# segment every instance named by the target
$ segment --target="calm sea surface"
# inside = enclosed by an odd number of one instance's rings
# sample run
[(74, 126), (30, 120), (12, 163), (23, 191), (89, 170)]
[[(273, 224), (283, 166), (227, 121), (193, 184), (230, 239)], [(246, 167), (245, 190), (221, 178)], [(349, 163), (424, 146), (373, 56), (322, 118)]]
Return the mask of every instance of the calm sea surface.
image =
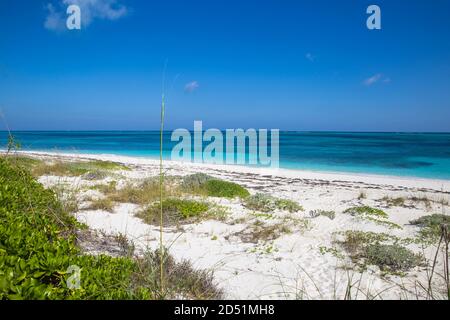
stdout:
[[(428, 178), (450, 179), (450, 133), (356, 133), (334, 132), (280, 132), (280, 167), (285, 168), (324, 171), (333, 171), (421, 177)], [(54, 151), (76, 153), (110, 154), (145, 157), (159, 157), (159, 131), (117, 131), (49, 132), (34, 132), (14, 132), (15, 137), (22, 145), (22, 150)], [(164, 157), (169, 159), (172, 148), (177, 142), (170, 142), (170, 132), (165, 132), (164, 137)], [(0, 147), (4, 148), (7, 143), (7, 132), (0, 132)]]

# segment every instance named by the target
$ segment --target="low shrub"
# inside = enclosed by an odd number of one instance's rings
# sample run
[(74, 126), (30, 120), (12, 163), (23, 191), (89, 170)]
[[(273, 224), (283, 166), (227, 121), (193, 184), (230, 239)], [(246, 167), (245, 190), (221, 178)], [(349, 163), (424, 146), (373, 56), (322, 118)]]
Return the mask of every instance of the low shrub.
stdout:
[(257, 194), (249, 196), (245, 198), (243, 204), (246, 208), (262, 212), (270, 212), (276, 210), (276, 209), (284, 211), (288, 211), (292, 213), (304, 210), (302, 206), (295, 202), (291, 200), (283, 199), (276, 198), (269, 195), (263, 194), (258, 192)]
[(382, 271), (397, 274), (423, 264), (424, 260), (422, 256), (415, 253), (400, 244), (412, 243), (411, 239), (403, 239), (384, 233), (367, 232), (359, 231), (349, 230), (339, 234), (343, 235), (343, 240), (336, 241), (346, 250), (353, 262), (364, 268), (368, 265), (377, 265)]
[(350, 214), (354, 216), (371, 216), (383, 218), (388, 218), (388, 216), (383, 210), (374, 208), (367, 206), (359, 206), (355, 207), (352, 207), (345, 210), (344, 213), (346, 213)]
[[(209, 209), (209, 205), (203, 202), (193, 200), (189, 200), (173, 198), (163, 199), (162, 208), (163, 206), (163, 218), (166, 226), (180, 223), (191, 218), (194, 218), (206, 213)], [(143, 219), (146, 223), (159, 226), (160, 222), (161, 211), (160, 202), (157, 202), (137, 214), (139, 218)]]
[(402, 271), (407, 271), (415, 267), (419, 266), (423, 264), (423, 257), (402, 246), (396, 244), (392, 245), (382, 244), (376, 243), (368, 245), (365, 249), (365, 258), (367, 259), (367, 263), (373, 265), (377, 265), (381, 270), (386, 271), (391, 271), (395, 272)]
[(208, 181), (213, 179), (215, 178), (211, 176), (203, 173), (196, 173), (194, 174), (188, 175), (183, 177), (181, 185), (183, 189), (188, 190), (195, 190), (199, 189)]
[(244, 198), (249, 196), (249, 192), (243, 187), (238, 184), (214, 178), (208, 175), (201, 173), (198, 173), (190, 175), (184, 177), (181, 186), (182, 190), (192, 193), (214, 197), (235, 198), (235, 197)]
[(447, 232), (450, 232), (450, 216), (442, 214), (433, 214), (431, 215), (423, 216), (417, 219), (410, 221), (410, 224), (415, 225), (421, 228), (420, 235), (424, 238), (429, 240), (434, 241), (439, 239), (442, 233), (442, 228), (447, 228)]
[(244, 200), (244, 206), (249, 209), (264, 212), (270, 212), (276, 210), (275, 205), (272, 197), (268, 195), (260, 193), (255, 194), (248, 197)]
[(203, 188), (208, 196), (217, 197), (233, 198), (237, 197), (242, 198), (249, 196), (249, 192), (243, 187), (235, 183), (230, 182), (216, 179), (212, 179), (214, 180), (209, 180), (204, 183)]
[(297, 203), (291, 200), (287, 199), (275, 199), (274, 203), (276, 208), (283, 211), (287, 211), (291, 213), (297, 212), (299, 211), (303, 211), (303, 207), (301, 206)]

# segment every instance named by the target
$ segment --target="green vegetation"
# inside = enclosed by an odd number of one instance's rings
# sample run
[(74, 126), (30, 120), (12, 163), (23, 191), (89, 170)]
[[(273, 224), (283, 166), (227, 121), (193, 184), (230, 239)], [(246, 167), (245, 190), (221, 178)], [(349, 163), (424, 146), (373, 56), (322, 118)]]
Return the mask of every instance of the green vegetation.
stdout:
[[(168, 255), (163, 261), (165, 271), (173, 276), (168, 277), (163, 291), (158, 279), (159, 272), (149, 273), (152, 267), (161, 264), (157, 253), (149, 252), (146, 257), (138, 259), (124, 258), (115, 258), (105, 255), (93, 256), (83, 254), (76, 245), (75, 235), (82, 226), (66, 212), (52, 190), (47, 190), (26, 171), (10, 164), (8, 160), (0, 157), (0, 299), (145, 299), (182, 297), (193, 298), (219, 298), (221, 293), (212, 285), (211, 276), (204, 272), (193, 270), (187, 262), (177, 264)], [(80, 267), (80, 288), (71, 288), (68, 284), (71, 277), (70, 266)]]
[(182, 181), (181, 186), (184, 190), (199, 190), (206, 182), (214, 179), (214, 177), (208, 175), (203, 173), (197, 173), (189, 175), (183, 177)]
[(367, 197), (367, 195), (365, 191), (361, 191), (358, 196), (358, 200), (366, 199)]
[(159, 185), (155, 179), (149, 179), (138, 185), (128, 184), (122, 188), (117, 190), (115, 188), (111, 189), (111, 193), (107, 195), (112, 201), (126, 203), (132, 203), (142, 205), (146, 205), (158, 199), (159, 199)]
[[(129, 183), (120, 189), (117, 189), (117, 181), (111, 181), (107, 184), (100, 184), (90, 187), (90, 189), (99, 191), (99, 192), (103, 193), (103, 197), (98, 199), (91, 200), (91, 204), (87, 209), (98, 210), (105, 210), (111, 212), (113, 210), (115, 203), (131, 203), (139, 205), (148, 205), (158, 200), (160, 196), (159, 181), (154, 178), (148, 178), (138, 184)], [(164, 188), (164, 192), (169, 195), (175, 194), (172, 189)]]
[(402, 197), (398, 197), (394, 198), (386, 196), (381, 199), (381, 200), (385, 202), (388, 207), (401, 207), (405, 206), (405, 203), (406, 199)]
[(6, 161), (12, 166), (20, 167), (24, 169), (30, 168), (38, 165), (42, 163), (42, 161), (37, 159), (25, 156), (20, 156), (15, 154), (13, 155), (9, 155), (4, 157), (5, 162)]
[(332, 247), (322, 246), (319, 247), (319, 251), (322, 255), (329, 254), (330, 254), (335, 257), (339, 259), (344, 259), (345, 257), (341, 252), (341, 251), (336, 248)]
[(276, 198), (265, 194), (259, 193), (248, 197), (244, 199), (244, 206), (249, 209), (258, 211), (263, 212), (270, 212), (276, 210), (276, 209), (293, 213), (293, 212), (304, 211), (303, 207), (297, 203), (291, 200), (283, 199)]
[[(0, 299), (68, 299), (77, 298), (109, 299), (148, 298), (152, 295), (144, 288), (128, 289), (125, 285), (134, 270), (135, 266), (131, 260), (115, 259), (105, 256), (98, 257), (81, 255), (74, 241), (74, 231), (81, 226), (64, 211), (61, 205), (57, 200), (53, 191), (45, 189), (30, 176), (26, 171), (10, 166), (4, 159), (0, 160)], [(81, 269), (81, 280), (82, 290), (75, 290), (69, 289), (66, 282), (70, 275), (66, 271), (70, 265), (78, 265)]]
[(101, 161), (97, 160), (91, 161), (79, 161), (75, 162), (65, 161), (59, 161), (47, 162), (26, 156), (19, 156), (15, 154), (13, 155), (4, 156), (4, 160), (14, 167), (18, 167), (29, 171), (36, 177), (44, 175), (67, 176), (79, 176), (86, 175), (86, 178), (93, 180), (105, 178), (110, 171), (129, 170), (127, 166), (119, 163), (108, 161)]
[[(219, 299), (223, 298), (223, 293), (214, 283), (212, 271), (198, 270), (194, 269), (189, 261), (185, 260), (177, 263), (171, 256), (167, 254), (167, 249), (163, 248), (164, 256), (161, 262), (160, 250), (150, 251), (145, 254), (142, 258), (138, 258), (136, 263), (140, 272), (135, 274), (133, 281), (136, 283), (146, 283), (152, 292), (159, 292), (163, 287), (163, 295), (158, 298), (173, 299), (185, 299), (192, 300)], [(164, 284), (161, 287), (161, 263), (163, 267), (162, 271)]]
[(390, 271), (394, 272), (403, 271), (407, 271), (417, 266), (423, 265), (423, 257), (402, 246), (398, 245), (389, 245), (376, 243), (374, 244), (368, 245), (365, 251), (365, 255), (367, 260), (367, 264), (376, 265), (383, 271)]
[(207, 212), (206, 213), (202, 215), (205, 219), (209, 219), (221, 221), (226, 221), (226, 220), (230, 214), (228, 207), (215, 204), (208, 204), (209, 208)]
[(323, 216), (327, 217), (331, 220), (334, 220), (336, 214), (335, 211), (330, 211), (318, 209), (319, 210), (311, 210), (309, 213), (311, 218), (315, 218), (319, 216)]
[[(112, 202), (127, 203), (131, 203), (141, 205), (147, 205), (159, 199), (160, 197), (159, 183), (158, 179), (152, 178), (148, 178), (138, 184), (129, 183), (120, 189), (116, 188), (117, 183), (113, 180), (106, 185), (102, 184), (91, 187), (91, 189), (97, 190), (103, 193), (108, 200)], [(165, 187), (163, 191), (167, 195), (174, 195), (173, 188)]]
[(107, 195), (111, 194), (116, 191), (116, 187), (117, 183), (116, 181), (111, 181), (107, 184), (101, 184), (95, 185), (90, 187), (91, 190), (96, 190), (102, 193)]
[(415, 253), (401, 245), (413, 242), (411, 239), (403, 239), (383, 233), (379, 233), (358, 231), (349, 230), (338, 234), (343, 235), (343, 239), (336, 241), (339, 244), (346, 250), (353, 262), (365, 269), (369, 265), (377, 265), (383, 272), (399, 274), (410, 269), (423, 264), (424, 260), (422, 256)]
[[(9, 128), (8, 130), (8, 137), (7, 148), (6, 154), (8, 154), (12, 151), (16, 151), (20, 149), (21, 149), (21, 144), (18, 140), (17, 142), (16, 138), (9, 132)], [(0, 117), (4, 118), (3, 117), (0, 110)], [(8, 129), (8, 126), (7, 127)]]
[(272, 197), (268, 195), (260, 193), (247, 197), (244, 201), (244, 206), (249, 209), (258, 211), (263, 212), (270, 212), (275, 210), (275, 207), (274, 202)]
[(238, 184), (214, 178), (208, 175), (201, 173), (197, 173), (184, 177), (181, 186), (182, 190), (192, 193), (197, 194), (214, 197), (235, 198), (235, 197), (244, 198), (249, 196), (249, 192), (243, 187)]
[(52, 187), (51, 189), (55, 194), (56, 198), (59, 202), (64, 212), (73, 213), (77, 212), (79, 208), (78, 205), (79, 202), (77, 198), (77, 190), (74, 189), (70, 186), (64, 183), (60, 183)]
[(377, 224), (385, 226), (392, 229), (400, 229), (402, 227), (388, 220), (388, 214), (380, 209), (374, 208), (367, 206), (358, 206), (356, 207), (352, 207), (345, 210), (344, 213), (346, 213), (356, 217), (360, 219), (365, 220), (371, 221)]
[[(183, 222), (190, 221), (190, 218), (194, 218), (206, 213), (209, 209), (209, 205), (203, 202), (174, 198), (168, 198), (163, 200), (162, 206), (163, 208), (163, 218), (166, 225), (171, 225)], [(139, 218), (143, 219), (146, 223), (154, 225), (159, 225), (160, 221), (160, 212), (161, 204), (157, 202), (137, 214)]]
[[(301, 233), (311, 228), (310, 221), (307, 219), (292, 217), (285, 217), (280, 221), (275, 222), (273, 221), (266, 223), (259, 219), (255, 220), (252, 224), (242, 230), (238, 232), (233, 233), (232, 236), (236, 236), (240, 238), (242, 242), (247, 243), (256, 243), (263, 242), (272, 241), (286, 234), (291, 234), (295, 231)], [(269, 220), (263, 216), (264, 220)]]
[(274, 203), (276, 208), (283, 211), (287, 211), (291, 213), (302, 211), (304, 210), (302, 206), (301, 206), (297, 203), (291, 200), (285, 199), (275, 199)]
[(242, 198), (249, 196), (249, 192), (241, 186), (235, 183), (230, 182), (217, 179), (213, 179), (215, 180), (210, 180), (205, 183), (203, 187), (205, 191), (208, 196), (217, 197), (233, 198), (237, 197)]
[(88, 174), (98, 176), (98, 178), (103, 178), (106, 172), (110, 171), (125, 170), (129, 170), (129, 168), (124, 165), (118, 163), (107, 161), (96, 161), (76, 162), (66, 162), (58, 161), (50, 163), (42, 162), (31, 167), (31, 172), (36, 176), (48, 175), (65, 176), (80, 176)]
[(347, 213), (352, 215), (353, 216), (363, 217), (366, 216), (371, 216), (381, 218), (388, 218), (388, 216), (383, 210), (374, 208), (367, 206), (359, 206), (355, 207), (352, 207), (345, 210), (344, 213)]
[(412, 202), (419, 203), (423, 203), (423, 204), (427, 209), (431, 209), (431, 206), (432, 200), (430, 200), (427, 196), (423, 195), (424, 196), (414, 196), (407, 198)]
[(420, 231), (420, 236), (425, 240), (434, 241), (438, 240), (442, 233), (442, 229), (446, 228), (448, 234), (450, 230), (450, 216), (442, 214), (433, 214), (431, 215), (423, 216), (417, 219), (409, 222), (410, 224), (415, 225), (421, 228)]
[(274, 240), (278, 238), (284, 234), (288, 234), (292, 232), (290, 228), (285, 225), (286, 224), (281, 223), (266, 225), (258, 221), (247, 228), (235, 234), (235, 235), (239, 236), (241, 240), (245, 243), (257, 243), (260, 241), (264, 242)]
[(99, 198), (97, 199), (92, 199), (90, 204), (89, 205), (86, 209), (91, 210), (101, 210), (111, 212), (113, 212), (114, 206), (114, 202), (112, 201), (108, 198)]

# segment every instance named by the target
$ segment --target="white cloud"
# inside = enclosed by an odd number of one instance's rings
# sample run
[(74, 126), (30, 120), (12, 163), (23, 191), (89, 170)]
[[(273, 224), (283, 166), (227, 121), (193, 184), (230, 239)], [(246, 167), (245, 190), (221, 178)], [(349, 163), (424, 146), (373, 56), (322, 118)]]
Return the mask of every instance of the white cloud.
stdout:
[(190, 93), (194, 91), (199, 88), (199, 85), (197, 81), (193, 81), (191, 82), (190, 82), (186, 84), (184, 89), (186, 93), (187, 92)]
[(126, 6), (119, 3), (118, 0), (60, 0), (56, 6), (50, 3), (47, 4), (46, 8), (48, 12), (44, 25), (48, 29), (54, 31), (61, 31), (65, 29), (67, 16), (66, 11), (68, 6), (74, 4), (79, 6), (81, 11), (81, 24), (83, 28), (91, 24), (95, 19), (110, 20), (116, 20), (126, 15), (129, 10)]
[(368, 78), (363, 81), (363, 84), (367, 86), (371, 86), (380, 81), (386, 84), (391, 82), (391, 79), (388, 77), (386, 77), (380, 73), (378, 73)]
[(310, 53), (306, 53), (306, 56), (305, 54), (306, 59), (310, 60), (308, 61), (314, 62), (315, 58), (315, 57), (314, 55)]

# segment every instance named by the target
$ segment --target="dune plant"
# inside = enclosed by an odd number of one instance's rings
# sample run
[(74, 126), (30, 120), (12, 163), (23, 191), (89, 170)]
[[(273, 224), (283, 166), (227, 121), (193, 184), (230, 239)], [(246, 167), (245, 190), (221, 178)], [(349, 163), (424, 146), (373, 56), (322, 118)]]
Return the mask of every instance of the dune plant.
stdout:
[(218, 179), (203, 173), (196, 173), (184, 177), (181, 186), (182, 190), (186, 192), (208, 196), (212, 197), (235, 198), (235, 197), (244, 198), (250, 195), (247, 189), (238, 184), (220, 179)]
[(402, 229), (401, 226), (393, 222), (389, 221), (389, 216), (386, 212), (382, 210), (377, 208), (373, 208), (369, 206), (355, 206), (357, 207), (352, 207), (345, 210), (344, 211), (345, 214), (349, 214), (359, 219), (373, 222), (391, 229)]
[(143, 219), (147, 224), (161, 225), (161, 218), (166, 224), (171, 225), (181, 223), (191, 218), (194, 218), (206, 213), (210, 207), (206, 203), (193, 200), (189, 200), (174, 198), (164, 198), (162, 203), (163, 211), (161, 217), (161, 203), (158, 202), (137, 213), (138, 217)]
[(243, 204), (246, 208), (262, 212), (270, 212), (276, 210), (287, 211), (292, 213), (304, 210), (302, 206), (298, 204), (298, 203), (288, 199), (282, 199), (278, 198), (262, 193), (258, 193), (253, 195), (246, 197)]
[(417, 219), (410, 221), (410, 224), (413, 225), (418, 226), (420, 229), (419, 235), (425, 240), (434, 241), (438, 240), (442, 233), (442, 229), (445, 228), (448, 234), (450, 227), (450, 216), (443, 214), (433, 214), (431, 215), (423, 216)]

